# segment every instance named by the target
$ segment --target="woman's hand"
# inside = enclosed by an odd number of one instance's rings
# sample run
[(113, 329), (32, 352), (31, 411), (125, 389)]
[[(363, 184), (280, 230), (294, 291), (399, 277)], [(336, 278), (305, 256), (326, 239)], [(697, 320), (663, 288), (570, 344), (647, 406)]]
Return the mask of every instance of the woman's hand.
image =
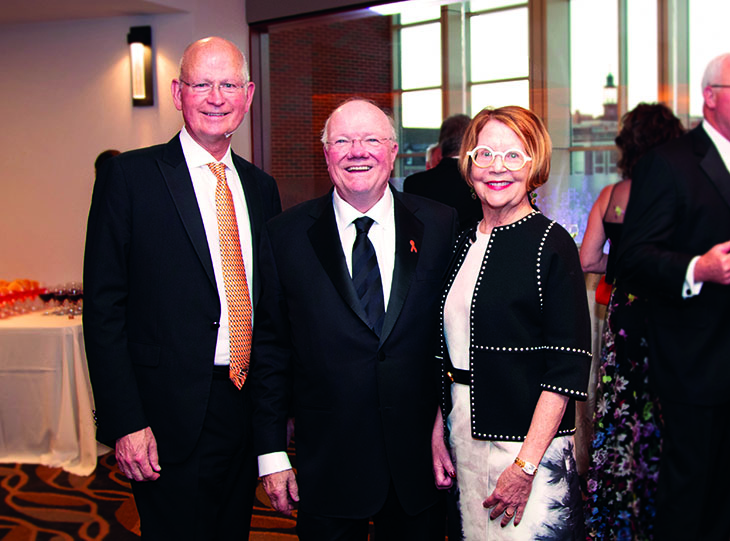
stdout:
[[(545, 452), (554, 438), (568, 402), (567, 396), (548, 391), (543, 391), (538, 400), (530, 427), (524, 442), (518, 454), (523, 460), (539, 465)], [(526, 474), (520, 467), (513, 463), (503, 471), (498, 480), (494, 491), (483, 503), (484, 508), (492, 508), (490, 519), (495, 519), (504, 513), (501, 524), (504, 528), (514, 516), (514, 525), (517, 526), (521, 521), (532, 487), (534, 476)]]
[(455, 469), (444, 440), (444, 431), (441, 411), (438, 409), (432, 433), (432, 456), (434, 476), (436, 487), (441, 490), (451, 488), (455, 475)]
[(495, 520), (502, 514), (501, 527), (506, 526), (514, 517), (514, 525), (517, 526), (521, 521), (532, 487), (534, 477), (523, 472), (521, 468), (515, 464), (511, 464), (503, 471), (498, 480), (495, 489), (482, 504), (486, 508), (492, 508), (490, 519)]

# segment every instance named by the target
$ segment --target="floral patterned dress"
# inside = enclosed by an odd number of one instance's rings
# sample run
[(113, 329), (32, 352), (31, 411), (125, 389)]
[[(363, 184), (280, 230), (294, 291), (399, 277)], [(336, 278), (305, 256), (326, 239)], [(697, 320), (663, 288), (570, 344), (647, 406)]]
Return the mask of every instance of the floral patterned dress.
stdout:
[(626, 540), (653, 540), (653, 524), (656, 510), (655, 503), (661, 446), (660, 431), (660, 414), (658, 402), (649, 385), (648, 348), (646, 339), (645, 302), (616, 286), (610, 300), (603, 337), (603, 343), (596, 395), (597, 401), (594, 422), (594, 436), (591, 449), (591, 462), (587, 477), (588, 498), (586, 504), (587, 539)]

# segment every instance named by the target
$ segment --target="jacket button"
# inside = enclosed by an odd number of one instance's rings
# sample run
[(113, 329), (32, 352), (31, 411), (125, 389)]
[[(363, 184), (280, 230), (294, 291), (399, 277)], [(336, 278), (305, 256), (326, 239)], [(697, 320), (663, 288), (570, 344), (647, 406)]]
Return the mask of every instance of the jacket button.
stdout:
[(211, 323), (211, 329), (218, 329), (220, 327), (220, 323), (217, 321), (215, 321)]
[(385, 359), (385, 353), (381, 351), (379, 352), (378, 353), (378, 357), (377, 355), (378, 361), (383, 362)]

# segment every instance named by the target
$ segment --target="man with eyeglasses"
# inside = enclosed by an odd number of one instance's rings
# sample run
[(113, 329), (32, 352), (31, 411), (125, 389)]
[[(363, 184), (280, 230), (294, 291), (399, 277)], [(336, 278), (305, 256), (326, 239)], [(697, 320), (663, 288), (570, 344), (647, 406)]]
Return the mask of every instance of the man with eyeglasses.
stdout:
[[(375, 104), (356, 98), (336, 108), (325, 124), (322, 137), (325, 159), (334, 188), (326, 195), (290, 209), (267, 224), (261, 243), (261, 270), (263, 284), (254, 343), (251, 380), (254, 403), (254, 438), (264, 488), (276, 510), (290, 515), (298, 502), (297, 533), (301, 541), (368, 540), (368, 519), (373, 518), (376, 539), (406, 541), (444, 540), (445, 524), (431, 470), (430, 436), (438, 397), (438, 361), (433, 357), (438, 338), (437, 305), (456, 230), (456, 211), (433, 201), (392, 190), (388, 183), (398, 149), (392, 120)], [(286, 456), (287, 416), (295, 417), (297, 477)]]
[(251, 406), (247, 378), (253, 320), (260, 287), (255, 253), (263, 223), (282, 210), (274, 179), (231, 151), (230, 138), (248, 111), (254, 92), (245, 57), (233, 43), (215, 36), (190, 44), (182, 56), (179, 78), (172, 80), (172, 99), (185, 124), (169, 143), (121, 154), (104, 163), (96, 180), (88, 224), (84, 269), (85, 294), (84, 331), (90, 374), (95, 398), (98, 440), (114, 447), (119, 468), (131, 480), (144, 540), (247, 540), (257, 477), (251, 442)]
[(724, 476), (730, 453), (730, 53), (710, 61), (702, 79), (704, 121), (689, 133), (650, 152), (635, 168), (618, 259), (618, 279), (648, 297), (652, 380), (660, 400), (663, 423), (663, 441), (657, 500), (657, 520), (654, 540), (678, 540), (727, 541), (730, 537), (730, 493)]

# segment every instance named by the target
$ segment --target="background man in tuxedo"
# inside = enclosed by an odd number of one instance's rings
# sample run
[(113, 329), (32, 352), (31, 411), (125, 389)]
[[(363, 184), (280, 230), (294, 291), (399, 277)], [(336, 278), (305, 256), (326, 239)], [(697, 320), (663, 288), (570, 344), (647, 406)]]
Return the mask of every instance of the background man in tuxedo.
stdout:
[(482, 209), (479, 201), (463, 178), (458, 168), (458, 157), (462, 139), (470, 120), (469, 116), (461, 114), (451, 116), (444, 120), (440, 128), (438, 144), (442, 157), (436, 166), (425, 171), (408, 176), (404, 182), (404, 192), (423, 196), (453, 207), (457, 210), (459, 217), (459, 228), (462, 230), (472, 226), (482, 218)]
[(723, 476), (730, 454), (730, 265), (730, 55), (723, 55), (709, 63), (702, 81), (704, 103), (702, 124), (681, 138), (670, 142), (647, 155), (636, 167), (620, 247), (618, 266), (619, 278), (647, 295), (650, 307), (649, 324), (653, 366), (652, 377), (660, 399), (664, 423), (662, 458), (659, 481), (656, 540), (680, 540), (727, 541), (730, 537), (730, 492)]
[(131, 479), (144, 539), (247, 539), (256, 480), (255, 457), (252, 453), (249, 391), (245, 381), (251, 341), (251, 313), (258, 296), (257, 245), (263, 223), (282, 209), (274, 179), (230, 151), (230, 138), (248, 111), (254, 92), (244, 55), (230, 42), (214, 36), (192, 43), (183, 54), (179, 78), (172, 81), (172, 100), (183, 115), (184, 127), (169, 143), (122, 154), (103, 164), (96, 182), (89, 216), (84, 267), (84, 335), (95, 401), (99, 440), (115, 447), (120, 470)]
[[(261, 243), (261, 267), (264, 280), (254, 344), (251, 380), (254, 398), (254, 437), (263, 484), (276, 510), (289, 514), (299, 500), (297, 532), (301, 541), (367, 540), (369, 517), (373, 517), (378, 540), (413, 540), (444, 539), (444, 525), (431, 472), (430, 433), (438, 396), (438, 367), (433, 355), (436, 336), (436, 304), (450, 256), (456, 228), (456, 212), (438, 203), (389, 189), (388, 181), (398, 149), (392, 120), (373, 103), (353, 99), (335, 109), (322, 132), (325, 158), (334, 189), (325, 196), (294, 207), (267, 224)], [(286, 455), (288, 415), (295, 417), (298, 478), (293, 474)]]

